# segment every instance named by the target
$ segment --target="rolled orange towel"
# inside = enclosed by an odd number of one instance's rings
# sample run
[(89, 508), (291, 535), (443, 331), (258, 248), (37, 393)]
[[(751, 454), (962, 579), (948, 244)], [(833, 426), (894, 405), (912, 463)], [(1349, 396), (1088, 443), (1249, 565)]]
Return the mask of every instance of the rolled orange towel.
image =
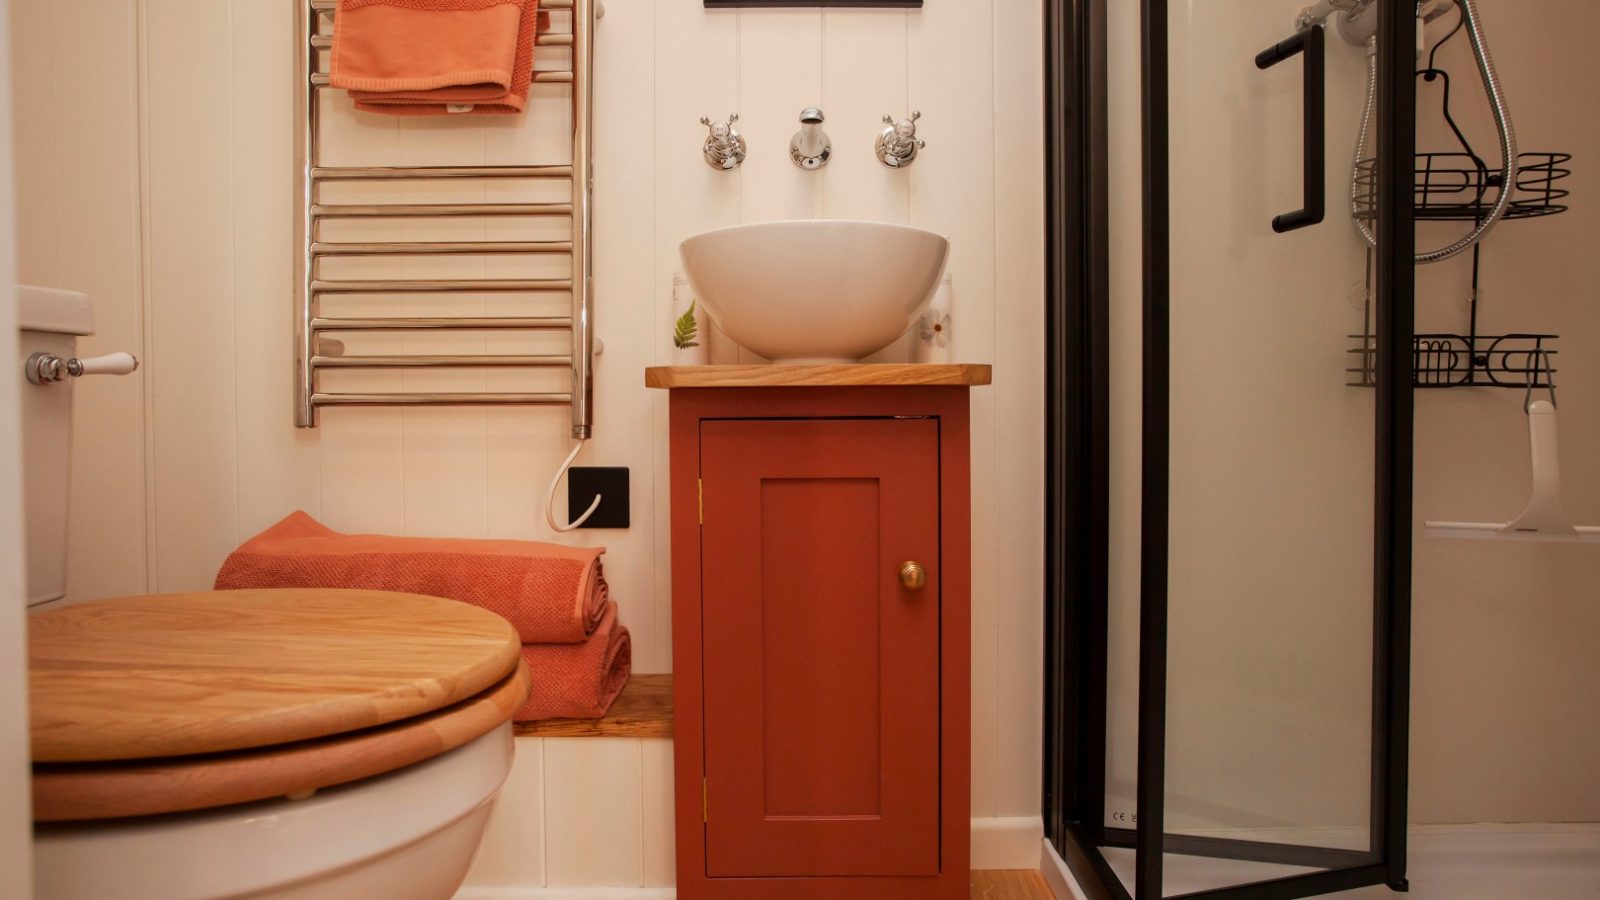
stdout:
[(530, 721), (551, 718), (602, 718), (626, 683), (631, 672), (631, 639), (627, 628), (617, 621), (616, 603), (608, 602), (601, 623), (586, 642), (579, 644), (527, 644), (522, 649), (522, 655), (532, 674), (532, 694), (514, 717), (515, 721)]
[(349, 90), (358, 109), (399, 115), (506, 114), (524, 111), (532, 78), (534, 46), (540, 20), (536, 0), (339, 0), (330, 65), (330, 84)]
[(577, 643), (599, 628), (609, 600), (600, 560), (605, 548), (582, 548), (531, 541), (424, 538), (347, 534), (331, 530), (300, 510), (239, 546), (225, 561), (216, 578), (215, 589), (309, 587), (384, 590), (446, 597), (475, 605), (504, 616), (515, 627), (524, 643)]

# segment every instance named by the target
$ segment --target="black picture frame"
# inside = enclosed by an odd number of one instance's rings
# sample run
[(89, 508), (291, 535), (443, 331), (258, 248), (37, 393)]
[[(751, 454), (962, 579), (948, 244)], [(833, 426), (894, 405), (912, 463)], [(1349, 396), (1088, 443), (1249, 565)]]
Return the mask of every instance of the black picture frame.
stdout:
[(704, 0), (704, 6), (709, 9), (752, 8), (853, 8), (860, 9), (883, 8), (921, 8), (924, 0)]

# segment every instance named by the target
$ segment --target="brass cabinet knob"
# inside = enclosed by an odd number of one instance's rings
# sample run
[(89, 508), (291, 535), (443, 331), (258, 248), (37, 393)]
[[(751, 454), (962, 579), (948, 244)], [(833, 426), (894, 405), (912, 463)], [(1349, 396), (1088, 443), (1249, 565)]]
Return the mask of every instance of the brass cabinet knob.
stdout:
[(899, 578), (902, 585), (906, 590), (915, 591), (922, 589), (927, 582), (927, 573), (922, 564), (914, 561), (907, 561), (902, 564), (899, 571)]

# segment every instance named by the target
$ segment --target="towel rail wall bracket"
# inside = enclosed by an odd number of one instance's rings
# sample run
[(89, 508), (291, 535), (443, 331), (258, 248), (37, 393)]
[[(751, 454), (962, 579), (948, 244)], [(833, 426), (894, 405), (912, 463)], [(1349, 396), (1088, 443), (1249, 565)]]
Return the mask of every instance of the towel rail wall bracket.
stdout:
[[(320, 408), (335, 406), (445, 406), (570, 405), (572, 438), (586, 441), (592, 434), (594, 357), (592, 211), (593, 38), (595, 21), (605, 13), (600, 0), (541, 0), (541, 10), (571, 11), (571, 33), (541, 33), (537, 45), (570, 48), (571, 66), (566, 70), (538, 70), (535, 82), (569, 85), (572, 108), (571, 161), (558, 164), (436, 166), (322, 166), (318, 125), (320, 92), (329, 89), (329, 75), (321, 70), (321, 56), (332, 47), (331, 33), (324, 30), (336, 13), (337, 0), (303, 0), (298, 5), (296, 37), (296, 201), (295, 426), (315, 428)], [(319, 222), (332, 219), (383, 218), (439, 218), (457, 216), (571, 216), (572, 227), (569, 241), (463, 242), (330, 242), (319, 239)], [(556, 291), (572, 292), (571, 316), (342, 318), (324, 317), (318, 307), (321, 295)], [(570, 392), (332, 392), (321, 389), (317, 373), (331, 369), (479, 368), (567, 367), (571, 374)], [(322, 278), (319, 262), (331, 257), (445, 255), (451, 254), (570, 254), (572, 271), (568, 278), (516, 279), (410, 279), (367, 276), (360, 280)], [(426, 204), (422, 203), (348, 204), (323, 202), (318, 187), (328, 182), (377, 180), (391, 182), (505, 178), (569, 180), (571, 203)], [(569, 330), (572, 350), (566, 355), (483, 354), (347, 356), (325, 333), (433, 330), (483, 332), (507, 330)]]

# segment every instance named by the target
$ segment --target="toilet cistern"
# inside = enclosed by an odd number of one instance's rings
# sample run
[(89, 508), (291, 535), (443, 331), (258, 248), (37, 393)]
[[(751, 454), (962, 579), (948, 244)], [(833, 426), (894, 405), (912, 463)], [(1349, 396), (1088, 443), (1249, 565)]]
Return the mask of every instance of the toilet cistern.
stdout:
[(27, 604), (33, 608), (65, 597), (66, 580), (69, 490), (71, 467), (73, 378), (87, 374), (129, 374), (137, 368), (137, 360), (128, 353), (77, 359), (77, 341), (95, 333), (91, 298), (77, 291), (22, 285), (15, 287), (17, 304), (17, 355), (28, 383), (21, 388), (21, 429), (24, 472), (23, 503), (27, 553)]
[(802, 110), (800, 116), (801, 128), (793, 136), (790, 147), (791, 157), (796, 165), (802, 169), (813, 170), (826, 165), (831, 155), (831, 138), (820, 128), (825, 116), (819, 108), (809, 107)]

